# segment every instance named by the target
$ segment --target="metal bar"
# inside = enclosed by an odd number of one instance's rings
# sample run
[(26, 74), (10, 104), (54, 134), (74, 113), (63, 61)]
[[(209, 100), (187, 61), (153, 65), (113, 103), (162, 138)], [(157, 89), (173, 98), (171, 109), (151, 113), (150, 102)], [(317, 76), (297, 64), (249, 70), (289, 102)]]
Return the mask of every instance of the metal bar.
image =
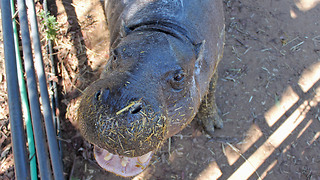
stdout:
[[(19, 48), (19, 42), (18, 33), (16, 25), (15, 18), (12, 21), (13, 26), (14, 40), (16, 56), (18, 79), (20, 90), (21, 99), (22, 107), (24, 118), (26, 128), (28, 145), (29, 155), (30, 172), (31, 180), (37, 180), (38, 176), (37, 171), (36, 154), (34, 140), (33, 131), (32, 126), (30, 109), (27, 94), (26, 86), (24, 78), (24, 74), (21, 56)], [(11, 5), (12, 17), (15, 13), (14, 0), (11, 0)]]
[(50, 163), (48, 153), (46, 146), (45, 135), (43, 129), (41, 113), (40, 109), (39, 98), (35, 73), (32, 55), (31, 45), (27, 14), (26, 9), (26, 5), (24, 0), (17, 0), (18, 4), (18, 9), (20, 22), (21, 34), (22, 38), (23, 52), (25, 64), (25, 71), (27, 75), (27, 82), (29, 99), (31, 107), (31, 112), (34, 132), (36, 145), (37, 158), (39, 166), (39, 170), (41, 179), (50, 180), (52, 179), (52, 173), (50, 167)]
[(2, 21), (3, 33), (4, 48), (5, 62), (6, 71), (7, 85), (8, 96), (10, 116), (11, 134), (15, 167), (15, 176), (17, 180), (26, 179), (30, 179), (29, 167), (27, 161), (25, 134), (23, 126), (21, 105), (17, 75), (17, 69), (15, 52), (13, 32), (12, 19), (10, 5), (10, 1), (6, 0), (1, 0)]
[[(53, 80), (50, 84), (50, 88), (52, 89), (53, 93), (53, 94), (51, 98), (52, 106), (52, 110), (54, 122), (54, 124), (56, 128), (57, 136), (58, 138), (62, 138), (61, 137), (60, 123), (59, 114), (57, 115), (56, 111), (59, 107), (58, 94), (57, 83), (54, 81)], [(47, 46), (47, 52), (49, 55), (52, 67), (51, 68), (51, 72), (54, 76), (58, 75), (56, 73), (56, 68), (54, 60), (55, 60), (55, 56), (53, 53), (52, 40), (50, 39), (48, 39)], [(47, 0), (44, 0), (43, 3), (43, 7), (46, 15), (49, 13), (48, 7)], [(60, 152), (60, 156), (61, 160), (63, 158), (61, 142), (59, 139), (58, 142)], [(45, 16), (45, 18), (49, 18), (46, 16)]]
[(32, 36), (35, 55), (35, 66), (37, 70), (37, 74), (39, 82), (41, 98), (45, 123), (45, 125), (47, 136), (48, 143), (52, 166), (55, 179), (64, 179), (62, 167), (62, 160), (59, 158), (60, 156), (57, 140), (55, 129), (53, 125), (52, 111), (49, 98), (47, 85), (45, 72), (44, 71), (43, 60), (40, 41), (37, 20), (35, 11), (34, 0), (27, 0), (28, 12), (29, 12), (31, 28), (31, 34)]

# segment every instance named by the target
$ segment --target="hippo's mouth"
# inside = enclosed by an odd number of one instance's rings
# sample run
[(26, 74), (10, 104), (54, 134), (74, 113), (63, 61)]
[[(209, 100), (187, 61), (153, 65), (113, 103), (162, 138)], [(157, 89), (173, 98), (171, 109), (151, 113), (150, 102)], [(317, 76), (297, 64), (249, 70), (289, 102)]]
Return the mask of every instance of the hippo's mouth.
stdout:
[(146, 168), (149, 164), (152, 157), (153, 151), (151, 151), (141, 156), (135, 157), (129, 157), (116, 155), (111, 153), (104, 149), (94, 146), (94, 155), (97, 162), (101, 167), (107, 171), (112, 172), (120, 176), (127, 177), (134, 176), (139, 174), (146, 169)]

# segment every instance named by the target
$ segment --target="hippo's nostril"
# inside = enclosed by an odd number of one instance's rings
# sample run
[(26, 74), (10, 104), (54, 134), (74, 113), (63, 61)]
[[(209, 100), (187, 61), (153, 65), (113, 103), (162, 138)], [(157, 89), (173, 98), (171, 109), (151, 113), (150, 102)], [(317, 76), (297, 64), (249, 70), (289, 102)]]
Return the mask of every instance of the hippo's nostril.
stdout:
[(137, 103), (135, 104), (131, 107), (130, 112), (131, 114), (135, 114), (139, 112), (141, 109), (142, 111), (142, 103)]
[(95, 100), (99, 101), (102, 100), (106, 100), (108, 98), (110, 90), (109, 92), (109, 89), (104, 89), (102, 90), (98, 90), (95, 95)]
[(100, 100), (101, 92), (101, 90), (98, 90), (95, 95), (95, 99), (97, 100)]

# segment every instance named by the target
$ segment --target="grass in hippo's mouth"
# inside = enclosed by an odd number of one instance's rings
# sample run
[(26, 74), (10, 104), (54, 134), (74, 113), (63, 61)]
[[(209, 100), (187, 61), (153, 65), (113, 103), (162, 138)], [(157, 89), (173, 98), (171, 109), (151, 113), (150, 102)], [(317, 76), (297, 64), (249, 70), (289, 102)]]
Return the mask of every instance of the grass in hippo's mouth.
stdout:
[(141, 107), (141, 99), (143, 98), (141, 98), (137, 101), (133, 101), (127, 106), (117, 112), (116, 111), (116, 115), (118, 115), (124, 112), (129, 110), (129, 109), (135, 105), (140, 104)]

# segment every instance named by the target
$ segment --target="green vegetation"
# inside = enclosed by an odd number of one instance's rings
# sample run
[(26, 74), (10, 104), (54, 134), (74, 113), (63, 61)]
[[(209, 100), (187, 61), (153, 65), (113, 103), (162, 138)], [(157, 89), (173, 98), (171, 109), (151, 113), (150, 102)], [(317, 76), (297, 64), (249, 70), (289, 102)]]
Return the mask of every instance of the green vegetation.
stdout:
[(47, 13), (44, 12), (46, 11), (41, 11), (38, 15), (40, 18), (40, 23), (42, 27), (41, 27), (44, 32), (45, 32), (45, 36), (47, 40), (55, 40), (56, 38), (56, 36), (59, 30), (58, 22), (56, 21), (56, 17), (52, 15), (51, 16), (49, 12)]

